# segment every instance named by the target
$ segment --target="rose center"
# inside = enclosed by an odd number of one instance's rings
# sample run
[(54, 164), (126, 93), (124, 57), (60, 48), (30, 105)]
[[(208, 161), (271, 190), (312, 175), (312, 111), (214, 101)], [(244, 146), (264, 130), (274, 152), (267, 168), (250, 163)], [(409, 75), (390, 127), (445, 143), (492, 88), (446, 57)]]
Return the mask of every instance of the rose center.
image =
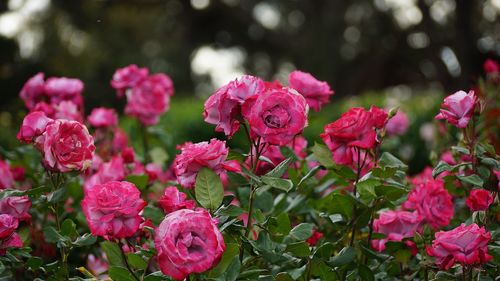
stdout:
[(289, 122), (290, 116), (287, 110), (278, 105), (277, 105), (272, 108), (268, 110), (263, 113), (263, 120), (267, 127), (274, 128), (281, 128), (285, 127), (288, 122)]

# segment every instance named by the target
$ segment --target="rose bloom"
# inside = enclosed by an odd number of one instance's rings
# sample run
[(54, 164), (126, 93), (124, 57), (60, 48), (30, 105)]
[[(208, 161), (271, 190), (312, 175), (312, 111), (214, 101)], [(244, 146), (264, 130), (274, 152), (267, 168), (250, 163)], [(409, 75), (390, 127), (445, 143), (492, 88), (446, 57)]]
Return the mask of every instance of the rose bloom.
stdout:
[(85, 195), (81, 205), (92, 234), (96, 236), (101, 236), (106, 239), (115, 238), (125, 238), (134, 235), (138, 230), (140, 225), (143, 220), (139, 214), (147, 204), (140, 196), (140, 192), (134, 184), (124, 181), (120, 182), (116, 181), (109, 182), (95, 185), (85, 190)]
[(124, 94), (126, 89), (136, 87), (140, 82), (148, 77), (149, 72), (147, 68), (138, 68), (136, 64), (132, 64), (122, 68), (117, 69), (113, 76), (113, 77), (110, 83), (113, 88), (117, 90), (117, 94), (120, 98)]
[(0, 256), (2, 256), (6, 254), (6, 250), (9, 248), (19, 248), (23, 246), (23, 243), (20, 237), (17, 233), (14, 232), (13, 234), (8, 237), (0, 240)]
[(217, 265), (220, 260), (225, 248), (224, 240), (216, 224), (207, 211), (202, 209), (194, 210), (182, 209), (169, 214), (165, 218), (156, 230), (154, 243), (158, 253), (157, 260), (161, 270), (165, 274), (177, 280), (182, 280), (192, 273), (200, 273), (208, 270)]
[(401, 241), (405, 238), (410, 238), (419, 230), (422, 217), (416, 212), (412, 212), (397, 210), (396, 211), (391, 210), (380, 213), (379, 218), (375, 219), (373, 223), (373, 229), (375, 233), (381, 233), (386, 235), (386, 237), (382, 239), (378, 239), (371, 241), (372, 247), (379, 252), (384, 251), (386, 242), (391, 241)]
[(498, 73), (500, 72), (500, 68), (499, 64), (495, 61), (491, 59), (487, 59), (484, 63), (483, 66), (483, 70), (484, 68), (485, 73), (490, 74), (494, 73)]
[(186, 200), (186, 194), (180, 191), (174, 186), (170, 186), (165, 189), (163, 194), (158, 202), (160, 206), (165, 212), (167, 214), (182, 209), (195, 209), (196, 203), (192, 200)]
[(0, 214), (8, 214), (16, 218), (21, 221), (28, 221), (31, 219), (31, 215), (29, 213), (32, 204), (28, 196), (11, 196), (13, 197), (8, 197), (0, 200)]
[(317, 112), (320, 110), (321, 106), (329, 102), (329, 98), (334, 92), (330, 88), (327, 82), (321, 81), (318, 80), (309, 73), (296, 70), (290, 73), (289, 78), (289, 86), (294, 89), (298, 92), (305, 97), (308, 104), (313, 110)]
[(349, 165), (353, 163), (352, 148), (363, 149), (371, 149), (377, 144), (377, 135), (375, 129), (384, 124), (388, 114), (384, 115), (382, 111), (373, 106), (368, 112), (363, 108), (351, 108), (337, 120), (325, 126), (324, 132), (321, 137), (333, 154), (333, 160), (339, 164)]
[(46, 95), (50, 97), (50, 104), (58, 104), (62, 101), (70, 101), (79, 107), (83, 106), (83, 99), (81, 93), (83, 92), (84, 86), (83, 82), (79, 79), (62, 77), (52, 77), (47, 79), (44, 88)]
[(204, 121), (210, 124), (216, 125), (215, 131), (224, 133), (227, 137), (232, 137), (236, 131), (238, 131), (240, 123), (239, 119), (241, 116), (241, 105), (250, 97), (260, 93), (264, 90), (264, 84), (261, 79), (249, 75), (245, 75), (237, 79), (232, 81), (220, 88), (212, 95), (208, 98), (204, 105)]
[(487, 190), (483, 189), (475, 189), (470, 191), (469, 197), (466, 198), (466, 204), (472, 212), (473, 211), (483, 211), (487, 210), (494, 200), (494, 195), (493, 197), (492, 193)]
[(174, 166), (174, 172), (180, 185), (186, 188), (190, 188), (194, 187), (197, 175), (200, 169), (206, 166), (219, 175), (227, 171), (236, 172), (240, 172), (240, 166), (236, 160), (226, 161), (228, 154), (228, 149), (225, 145), (225, 142), (213, 138), (210, 142), (202, 142), (193, 144), (189, 142), (178, 147), (182, 152), (176, 156), (173, 164)]
[(113, 156), (109, 162), (103, 163), (100, 165), (96, 173), (91, 176), (91, 177), (84, 180), (84, 190), (86, 190), (93, 186), (97, 184), (102, 184), (111, 181), (119, 181), (124, 180), (126, 176), (126, 172), (124, 164), (123, 158), (119, 156)]
[(125, 113), (135, 117), (142, 123), (147, 126), (154, 125), (158, 123), (160, 116), (168, 110), (171, 96), (173, 95), (173, 84), (171, 80), (167, 75), (161, 74), (155, 74), (142, 81), (129, 92), (127, 92), (127, 104), (125, 108)]
[(77, 121), (81, 123), (83, 122), (83, 115), (81, 111), (79, 110), (77, 105), (71, 101), (63, 101), (58, 104), (54, 106), (55, 112), (53, 116), (54, 119), (60, 119)]
[(242, 114), (248, 121), (252, 135), (262, 137), (263, 141), (272, 145), (285, 145), (291, 141), (297, 135), (301, 133), (308, 123), (307, 117), (309, 108), (304, 97), (299, 94), (294, 90), (289, 88), (282, 88), (280, 89), (270, 89), (258, 95), (255, 95), (247, 99), (242, 108)]
[(17, 228), (19, 223), (18, 222), (17, 218), (14, 217), (8, 214), (0, 214), (0, 239), (4, 239), (10, 236)]
[(459, 128), (465, 128), (469, 122), (474, 112), (474, 108), (477, 101), (477, 97), (473, 91), (469, 91), (469, 94), (463, 91), (459, 91), (445, 98), (443, 103), (441, 106), (440, 113), (436, 115), (435, 119), (445, 119), (451, 124)]
[(447, 270), (452, 267), (455, 263), (459, 263), (463, 266), (484, 264), (491, 260), (492, 256), (488, 254), (488, 243), (491, 237), (489, 232), (486, 231), (484, 227), (480, 227), (476, 224), (467, 225), (463, 224), (450, 231), (440, 231), (435, 234), (435, 238), (431, 246), (427, 248), (427, 253), (431, 256), (435, 257), (435, 263), (442, 269)]
[(93, 127), (98, 128), (113, 127), (117, 125), (118, 123), (118, 116), (114, 109), (110, 108), (107, 108), (102, 107), (98, 108), (94, 108), (91, 113), (87, 118), (88, 121)]
[(42, 101), (42, 102), (37, 103), (31, 111), (33, 112), (36, 111), (40, 111), (44, 113), (48, 117), (54, 119), (54, 117), (56, 113), (56, 109), (54, 106), (54, 105)]
[(10, 168), (9, 164), (1, 159), (0, 160), (0, 189), (4, 189), (13, 188), (14, 186), (14, 178)]
[(315, 229), (313, 229), (313, 232), (311, 236), (307, 239), (306, 238), (306, 243), (310, 246), (315, 246), (318, 242), (323, 236), (324, 235), (323, 233), (318, 231)]
[(127, 134), (120, 128), (118, 127), (116, 128), (115, 128), (113, 137), (112, 144), (111, 144), (113, 152), (119, 153), (128, 147), (128, 138)]
[(29, 79), (24, 85), (20, 93), (20, 96), (29, 110), (33, 110), (36, 104), (44, 99), (44, 86), (45, 82), (43, 73), (39, 73)]
[(46, 168), (58, 172), (68, 172), (73, 170), (82, 171), (90, 167), (95, 148), (92, 137), (85, 126), (77, 121), (61, 120), (56, 120), (48, 124), (45, 131), (41, 137), (37, 138), (37, 146), (41, 149), (43, 156), (43, 162)]
[[(10, 167), (10, 170), (15, 181), (21, 182), (25, 180), (25, 171), (24, 167), (20, 166), (16, 166), (18, 167)], [(1, 171), (0, 173), (0, 178), (1, 176)]]
[(52, 119), (47, 117), (44, 112), (38, 111), (33, 111), (24, 117), (22, 124), (17, 135), (17, 139), (21, 141), (26, 143), (30, 143), (37, 137), (43, 134), (48, 124), (53, 121)]
[(429, 224), (432, 228), (437, 229), (448, 225), (453, 217), (454, 213), (454, 207), (452, 197), (444, 187), (444, 184), (442, 180), (437, 179), (435, 180), (429, 180), (424, 183), (418, 184), (409, 193), (407, 201), (402, 204), (405, 209), (416, 210), (418, 214), (422, 216), (424, 222)]
[(399, 110), (398, 110), (396, 114), (390, 119), (388, 121), (386, 125), (386, 130), (388, 135), (402, 135), (408, 130), (409, 126), (409, 121), (407, 115), (403, 112)]
[(98, 280), (108, 279), (107, 275), (103, 275), (103, 273), (107, 272), (109, 268), (109, 265), (104, 257), (100, 258), (92, 254), (89, 254), (87, 258), (87, 267), (92, 274), (101, 278), (103, 278)]

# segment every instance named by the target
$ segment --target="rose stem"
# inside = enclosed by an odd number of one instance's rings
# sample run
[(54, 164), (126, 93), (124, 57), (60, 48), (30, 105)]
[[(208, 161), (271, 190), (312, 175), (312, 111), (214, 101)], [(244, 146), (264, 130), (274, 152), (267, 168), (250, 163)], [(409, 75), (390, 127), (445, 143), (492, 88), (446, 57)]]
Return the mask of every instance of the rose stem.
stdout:
[(123, 249), (123, 244), (120, 239), (119, 241), (118, 239), (118, 245), (120, 249), (120, 251), (122, 255), (122, 257), (126, 266), (126, 267), (131, 274), (134, 278), (135, 280), (140, 281), (136, 275), (134, 273), (130, 267), (129, 263), (128, 262), (127, 258)]
[[(55, 173), (55, 179), (53, 173), (47, 171), (48, 175), (53, 186), (53, 192), (56, 192), (59, 188), (61, 184), (59, 173)], [(60, 249), (60, 253), (64, 270), (65, 270), (66, 277), (69, 278), (69, 272), (67, 262), (67, 258), (66, 249), (65, 247), (61, 245)], [(57, 202), (53, 203), (52, 208), (56, 222), (57, 229), (59, 233), (61, 232), (61, 228), (59, 212), (59, 205)]]
[(149, 146), (147, 138), (147, 127), (143, 125), (138, 121), (139, 128), (140, 126), (141, 128), (142, 140), (143, 144), (144, 158), (145, 163), (146, 163), (150, 162), (149, 151)]

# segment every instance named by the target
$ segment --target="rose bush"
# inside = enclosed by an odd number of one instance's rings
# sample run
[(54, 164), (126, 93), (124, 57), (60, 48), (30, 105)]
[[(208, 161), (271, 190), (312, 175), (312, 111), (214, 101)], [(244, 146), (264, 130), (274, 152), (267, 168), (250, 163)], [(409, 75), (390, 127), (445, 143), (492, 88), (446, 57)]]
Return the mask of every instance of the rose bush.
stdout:
[[(193, 125), (192, 140), (179, 145), (172, 142), (174, 134), (182, 134), (174, 126), (177, 116), (165, 123), (162, 117), (168, 110), (174, 89), (171, 79), (165, 74), (150, 74), (149, 69), (131, 65), (117, 70), (110, 82), (119, 97), (127, 97), (123, 113), (133, 118), (121, 118), (122, 113), (110, 108), (88, 108), (89, 115), (84, 118), (84, 83), (78, 79), (53, 77), (46, 80), (41, 72), (28, 80), (19, 93), (28, 111), (19, 125), (17, 136), (20, 146), (13, 149), (0, 148), (0, 279), (11, 280), (118, 280), (131, 281), (182, 280), (494, 280), (500, 271), (499, 157), (494, 145), (497, 138), (494, 117), (499, 107), (492, 101), (499, 89), (498, 64), (489, 60), (485, 65), (486, 79), (468, 93), (461, 91), (446, 97), (436, 118), (448, 121), (424, 124), (420, 131), (422, 138), (433, 151), (427, 158), (421, 151), (410, 151), (405, 141), (415, 137), (415, 121), (421, 117), (409, 106), (405, 112), (378, 106), (348, 108), (338, 119), (326, 112), (308, 114), (310, 106), (315, 112), (324, 109), (333, 91), (328, 84), (298, 70), (290, 73), (287, 86), (278, 81), (267, 82), (255, 76), (242, 76), (219, 88), (204, 102), (203, 120), (231, 140), (204, 139)], [(396, 157), (391, 151), (407, 161), (413, 153), (426, 159), (428, 166), (420, 171)], [(307, 139), (308, 124), (325, 131)]]

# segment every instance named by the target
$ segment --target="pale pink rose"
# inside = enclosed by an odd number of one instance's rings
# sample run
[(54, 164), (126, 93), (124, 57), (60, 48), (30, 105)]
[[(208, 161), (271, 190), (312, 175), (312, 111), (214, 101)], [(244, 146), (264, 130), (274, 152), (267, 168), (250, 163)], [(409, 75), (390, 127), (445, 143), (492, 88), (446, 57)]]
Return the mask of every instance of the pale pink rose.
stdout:
[(451, 151), (446, 151), (442, 153), (440, 157), (440, 160), (445, 162), (446, 163), (450, 165), (456, 165), (457, 163), (452, 154)]
[(96, 128), (115, 127), (118, 123), (118, 116), (114, 109), (110, 108), (107, 108), (102, 107), (98, 108), (94, 108), (91, 113), (87, 118), (87, 119), (90, 124), (91, 125)]
[(132, 88), (136, 86), (143, 80), (147, 78), (149, 71), (147, 68), (139, 68), (134, 64), (130, 65), (116, 70), (110, 83), (113, 88), (117, 90), (117, 94), (120, 98), (125, 93), (126, 89)]
[(156, 181), (157, 180), (163, 183), (164, 182), (166, 182), (163, 170), (161, 166), (155, 163), (148, 163), (144, 168), (146, 173), (148, 177), (148, 181), (150, 184)]
[(9, 237), (17, 228), (19, 224), (18, 219), (8, 214), (0, 214), (0, 239), (4, 239)]
[(99, 258), (92, 254), (89, 254), (87, 258), (87, 267), (91, 273), (95, 276), (105, 279), (107, 279), (107, 275), (102, 275), (107, 272), (109, 268), (109, 265), (105, 257)]
[(52, 119), (47, 117), (44, 112), (38, 111), (34, 111), (25, 116), (19, 131), (17, 135), (17, 139), (21, 141), (26, 143), (30, 143), (36, 138), (44, 133), (46, 127), (49, 123), (53, 121)]
[(29, 110), (33, 110), (36, 104), (44, 99), (44, 73), (39, 73), (29, 79), (24, 85), (20, 93), (20, 96)]
[(459, 128), (465, 128), (469, 122), (474, 112), (474, 108), (477, 101), (477, 97), (472, 90), (467, 93), (463, 91), (459, 91), (445, 98), (440, 110), (440, 114), (436, 115), (435, 119), (445, 119), (451, 124)]
[(232, 81), (220, 88), (211, 96), (206, 100), (204, 107), (204, 117), (205, 122), (216, 125), (215, 131), (224, 133), (227, 137), (232, 137), (239, 128), (241, 117), (241, 105), (250, 97), (259, 94), (264, 90), (264, 84), (261, 79), (248, 75), (246, 75)]
[(399, 110), (398, 110), (396, 114), (387, 122), (386, 126), (386, 130), (388, 135), (401, 135), (405, 134), (409, 127), (409, 120), (407, 116), (403, 111)]
[(93, 235), (97, 236), (101, 236), (106, 239), (117, 238), (125, 238), (134, 235), (138, 230), (140, 225), (143, 220), (139, 214), (147, 204), (145, 201), (140, 198), (140, 192), (133, 183), (125, 182), (112, 181), (102, 184), (98, 184), (91, 187), (85, 191), (85, 196), (81, 203), (88, 224)]
[(80, 108), (83, 106), (83, 99), (81, 93), (83, 92), (84, 86), (83, 82), (79, 79), (62, 77), (51, 77), (46, 80), (44, 89), (47, 96), (49, 96), (51, 104), (58, 104), (62, 101), (71, 101)]
[(289, 78), (289, 86), (294, 89), (306, 98), (308, 104), (314, 111), (318, 112), (321, 108), (321, 106), (329, 102), (329, 97), (334, 94), (327, 82), (321, 81), (318, 80), (309, 73), (296, 70), (290, 73)]
[(47, 125), (46, 130), (41, 137), (37, 138), (37, 145), (41, 148), (43, 156), (43, 162), (46, 168), (58, 172), (68, 172), (73, 170), (82, 171), (90, 166), (95, 148), (92, 137), (85, 126), (77, 121), (60, 120), (56, 120)]
[(8, 163), (1, 159), (0, 160), (0, 189), (10, 189), (14, 187), (14, 178), (9, 165)]
[(228, 149), (225, 145), (225, 142), (213, 138), (210, 142), (202, 142), (193, 144), (189, 142), (178, 147), (181, 151), (181, 153), (177, 155), (174, 161), (174, 171), (178, 181), (184, 188), (192, 188), (195, 184), (197, 174), (203, 167), (207, 167), (211, 169), (219, 175), (227, 171), (237, 172), (240, 171), (239, 164), (235, 161), (226, 161), (228, 154)]
[(31, 215), (29, 213), (32, 204), (28, 196), (11, 196), (13, 197), (8, 197), (0, 200), (0, 214), (8, 214), (16, 218), (21, 221), (28, 221), (31, 219)]
[(207, 211), (202, 209), (195, 210), (181, 209), (166, 215), (166, 216), (155, 232), (155, 247), (158, 253), (157, 258), (158, 265), (163, 273), (177, 280), (182, 280), (191, 273), (200, 273), (209, 270), (218, 264), (226, 247), (222, 236), (216, 224)]
[(180, 191), (174, 186), (170, 186), (165, 189), (163, 194), (158, 202), (161, 208), (168, 214), (181, 209), (193, 209), (196, 207), (196, 203), (192, 200), (186, 200), (186, 194)]
[(124, 180), (126, 176), (126, 172), (123, 159), (119, 156), (114, 156), (110, 161), (105, 163), (101, 164), (96, 173), (89, 178), (84, 181), (84, 190), (88, 190), (91, 187), (97, 184), (102, 184), (106, 183), (110, 181), (119, 181)]
[(248, 121), (252, 135), (256, 137), (261, 137), (264, 142), (275, 145), (285, 145), (294, 139), (293, 138), (301, 133), (308, 123), (307, 117), (309, 108), (304, 97), (297, 93), (294, 89), (282, 88), (280, 89), (268, 89), (259, 95), (255, 95), (247, 99), (242, 108), (242, 114)]
[(483, 211), (487, 210), (494, 200), (494, 195), (490, 192), (488, 190), (482, 189), (472, 189), (468, 197), (466, 198), (466, 202), (467, 208), (468, 206), (471, 211)]
[(376, 239), (371, 242), (373, 248), (378, 251), (385, 251), (385, 244), (389, 241), (401, 241), (405, 238), (410, 238), (420, 229), (420, 225), (423, 219), (417, 212), (399, 211), (394, 211), (390, 210), (380, 213), (379, 218), (375, 219), (373, 225), (373, 229), (375, 233), (381, 233), (386, 235), (386, 237), (382, 239)]
[(484, 227), (480, 227), (476, 224), (467, 225), (461, 223), (461, 225), (449, 231), (440, 231), (435, 234), (435, 238), (431, 246), (427, 248), (427, 253), (431, 256), (435, 257), (435, 263), (442, 269), (447, 270), (452, 267), (455, 263), (459, 263), (463, 266), (476, 265), (480, 265), (486, 263), (494, 257), (488, 254), (488, 244), (491, 238), (490, 234)]
[(77, 121), (81, 123), (83, 122), (83, 115), (81, 111), (79, 110), (77, 105), (71, 101), (62, 101), (58, 104), (54, 106), (55, 111), (53, 119), (62, 119), (66, 120)]

